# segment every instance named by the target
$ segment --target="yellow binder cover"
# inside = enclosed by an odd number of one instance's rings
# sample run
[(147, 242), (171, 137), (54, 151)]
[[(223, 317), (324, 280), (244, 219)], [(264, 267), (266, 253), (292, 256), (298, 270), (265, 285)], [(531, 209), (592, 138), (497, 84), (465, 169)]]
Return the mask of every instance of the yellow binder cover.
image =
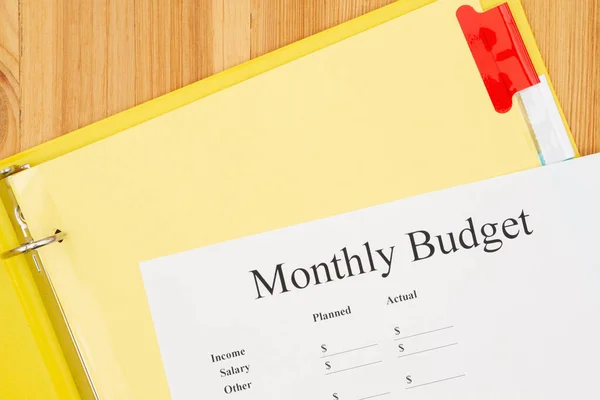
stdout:
[[(501, 1), (449, 0), (402, 1), (383, 8), (4, 161), (1, 166), (30, 163), (35, 167), (7, 178), (12, 193), (5, 194), (0, 243), (4, 251), (23, 241), (9, 204), (19, 204), (32, 237), (40, 240), (59, 229), (69, 234), (63, 244), (45, 247), (38, 252), (45, 270), (38, 274), (29, 257), (19, 256), (2, 262), (0, 300), (7, 305), (3, 318), (11, 323), (1, 330), (0, 398), (67, 399), (81, 397), (111, 399), (169, 399), (169, 393), (137, 264), (143, 260), (426, 192), (538, 166), (540, 162), (525, 111), (516, 104), (507, 114), (499, 114), (493, 108), (455, 15), (461, 5), (468, 4), (480, 11), (497, 5)], [(538, 75), (547, 74), (518, 0), (508, 2)]]

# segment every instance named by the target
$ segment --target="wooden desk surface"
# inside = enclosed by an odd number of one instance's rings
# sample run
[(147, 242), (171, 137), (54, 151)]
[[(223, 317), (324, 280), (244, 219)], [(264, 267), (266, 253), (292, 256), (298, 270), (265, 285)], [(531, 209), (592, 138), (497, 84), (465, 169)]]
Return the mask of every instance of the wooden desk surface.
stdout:
[[(0, 158), (19, 152), (245, 61), (389, 3), (392, 0), (0, 0)], [(582, 155), (600, 151), (600, 0), (522, 0)]]

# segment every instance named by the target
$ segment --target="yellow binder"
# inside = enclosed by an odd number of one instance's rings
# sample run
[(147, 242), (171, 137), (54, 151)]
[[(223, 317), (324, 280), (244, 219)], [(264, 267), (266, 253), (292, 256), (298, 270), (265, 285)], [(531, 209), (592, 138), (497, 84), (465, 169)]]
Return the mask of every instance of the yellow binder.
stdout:
[[(460, 6), (469, 5), (480, 12), (501, 4), (499, 0), (403, 0), (13, 157), (1, 162), (0, 252), (5, 252), (27, 242), (26, 253), (0, 261), (0, 399), (166, 399), (170, 396), (138, 268), (138, 262), (213, 243), (541, 165), (535, 131), (542, 126), (527, 109), (516, 102), (508, 113), (496, 112), (455, 14)], [(547, 83), (547, 73), (519, 1), (509, 0), (511, 10), (537, 74)], [(554, 111), (573, 143), (559, 106)], [(519, 100), (525, 102), (545, 94), (531, 92)], [(550, 85), (546, 85), (552, 103), (558, 104)], [(37, 243), (48, 243), (60, 241), (28, 252)], [(31, 169), (10, 168), (29, 164)]]

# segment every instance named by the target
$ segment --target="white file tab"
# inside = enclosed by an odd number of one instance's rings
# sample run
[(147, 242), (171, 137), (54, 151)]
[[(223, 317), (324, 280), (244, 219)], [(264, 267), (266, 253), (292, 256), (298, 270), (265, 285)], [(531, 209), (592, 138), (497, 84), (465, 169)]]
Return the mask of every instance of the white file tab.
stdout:
[(501, 399), (600, 399), (597, 377), (600, 354), (600, 179), (600, 156), (593, 156), (369, 208), (213, 245), (141, 263), (141, 270), (172, 399), (292, 400)]

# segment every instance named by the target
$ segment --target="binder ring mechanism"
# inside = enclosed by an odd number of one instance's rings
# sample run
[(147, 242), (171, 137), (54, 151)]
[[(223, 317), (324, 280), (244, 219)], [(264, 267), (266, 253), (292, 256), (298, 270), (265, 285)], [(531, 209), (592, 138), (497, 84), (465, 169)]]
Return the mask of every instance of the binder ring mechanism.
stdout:
[[(66, 234), (60, 230), (56, 230), (54, 235), (41, 239), (27, 242), (2, 254), (0, 258), (5, 259), (24, 254), (34, 251), (51, 244), (64, 241)], [(12, 175), (16, 174), (30, 168), (29, 163), (24, 165), (16, 166), (11, 166), (4, 169), (0, 170), (0, 181)], [(22, 215), (17, 215), (18, 219), (25, 224)], [(18, 214), (21, 214), (19, 209), (17, 206)]]
[(59, 243), (63, 241), (66, 235), (63, 231), (57, 230), (57, 233), (51, 236), (38, 240), (28, 242), (21, 245), (6, 252), (1, 257), (5, 259), (19, 255), (26, 254), (32, 251), (34, 251), (51, 244), (55, 243)]
[(30, 164), (26, 164), (24, 165), (16, 165), (10, 166), (1, 170), (0, 171), (0, 180), (7, 178), (10, 176), (28, 169), (30, 168)]

